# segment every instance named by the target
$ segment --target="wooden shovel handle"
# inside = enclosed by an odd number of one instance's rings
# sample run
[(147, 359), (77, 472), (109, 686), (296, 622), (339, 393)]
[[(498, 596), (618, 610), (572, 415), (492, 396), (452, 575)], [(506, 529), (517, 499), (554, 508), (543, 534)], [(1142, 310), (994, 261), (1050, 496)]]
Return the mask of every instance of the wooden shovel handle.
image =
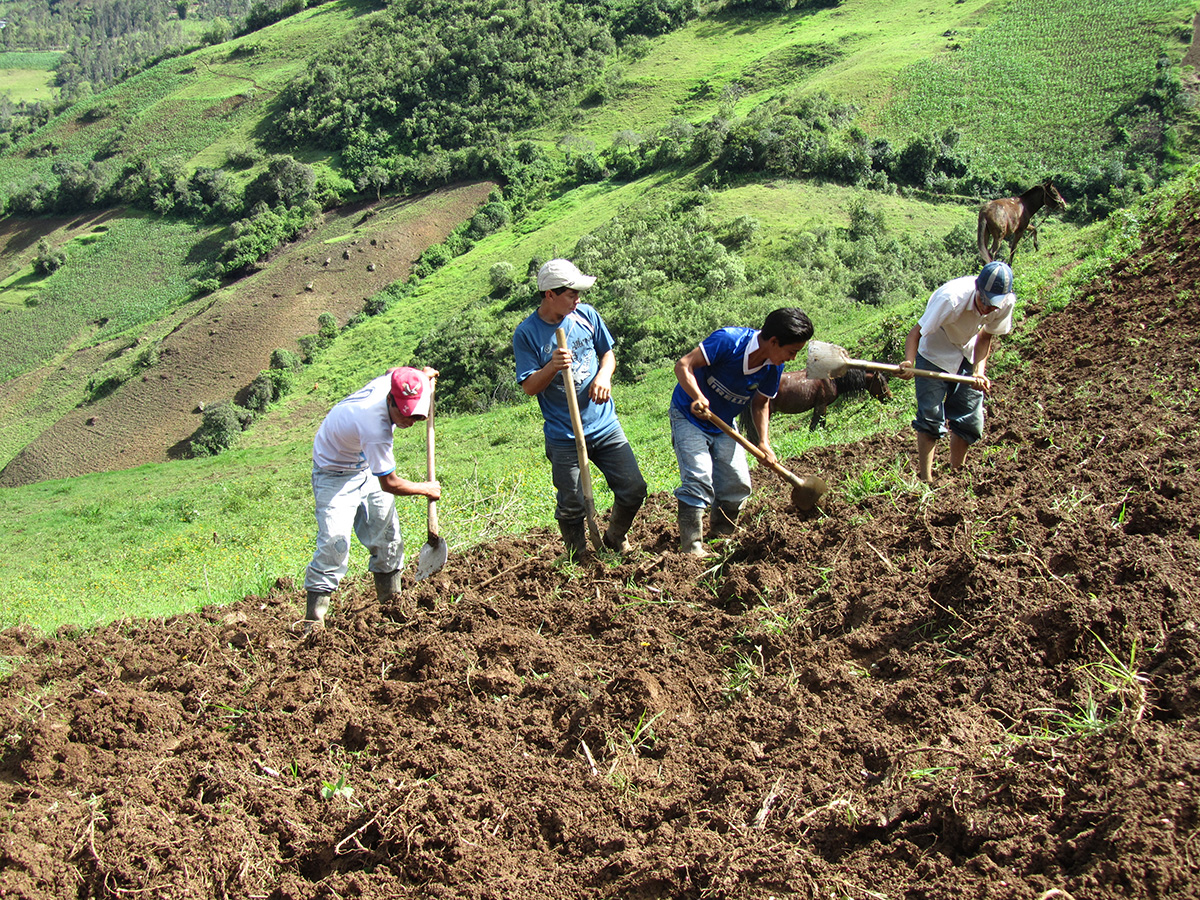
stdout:
[[(845, 366), (884, 372), (899, 375), (903, 369), (900, 365), (855, 359), (849, 359), (845, 361)], [(966, 384), (974, 384), (975, 377), (936, 371), (917, 369), (911, 369), (912, 374), (918, 377), (923, 377)]]
[[(431, 481), (435, 480), (435, 441), (434, 408), (436, 378), (430, 378), (430, 402), (426, 422), (427, 454), (427, 479)], [(428, 534), (432, 537), (438, 535), (439, 531), (437, 509), (437, 501), (430, 499), (428, 503)]]
[[(581, 484), (584, 495), (586, 520), (592, 545), (597, 552), (601, 552), (603, 548), (602, 540), (597, 523), (591, 475), (581, 417), (570, 365), (562, 373), (577, 450)], [(557, 347), (564, 350), (567, 345), (565, 330), (561, 327), (556, 330)]]
[(775, 462), (770, 461), (763, 450), (739, 433), (717, 416), (709, 409), (705, 408), (702, 412), (696, 414), (714, 424), (726, 434), (736, 441), (761, 462), (786, 479), (795, 487), (808, 487), (799, 476)]

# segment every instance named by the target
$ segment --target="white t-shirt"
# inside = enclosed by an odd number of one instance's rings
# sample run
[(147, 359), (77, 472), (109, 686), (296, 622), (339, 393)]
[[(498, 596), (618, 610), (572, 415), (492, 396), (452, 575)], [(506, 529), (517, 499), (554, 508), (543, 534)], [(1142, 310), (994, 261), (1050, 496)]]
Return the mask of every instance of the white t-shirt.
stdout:
[(326, 416), (316, 434), (313, 447), (313, 463), (318, 469), (359, 470), (369, 467), (373, 475), (381, 477), (395, 471), (393, 444), (394, 427), (389, 416), (386, 402), (391, 383), (390, 373), (375, 379), (334, 406)]
[(921, 333), (918, 349), (920, 355), (943, 370), (952, 373), (958, 372), (964, 358), (973, 363), (977, 336), (982, 330), (994, 335), (1008, 334), (1012, 329), (1012, 314), (1016, 300), (1015, 293), (1006, 294), (998, 307), (983, 317), (976, 310), (973, 300), (976, 288), (976, 277), (969, 275), (949, 281), (933, 292), (918, 323)]

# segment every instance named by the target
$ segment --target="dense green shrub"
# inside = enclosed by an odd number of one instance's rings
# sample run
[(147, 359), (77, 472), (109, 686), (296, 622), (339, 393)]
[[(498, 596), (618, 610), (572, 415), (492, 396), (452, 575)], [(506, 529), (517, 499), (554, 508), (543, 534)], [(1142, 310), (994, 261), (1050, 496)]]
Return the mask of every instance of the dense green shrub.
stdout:
[(489, 281), (491, 285), (493, 296), (504, 296), (512, 289), (516, 281), (516, 269), (510, 262), (502, 261), (492, 265), (489, 270)]
[(62, 247), (52, 248), (46, 238), (41, 238), (38, 242), (35, 256), (33, 260), (33, 268), (38, 274), (47, 275), (52, 273), (65, 265), (67, 258), (65, 251)]
[(242, 432), (252, 421), (253, 415), (250, 411), (225, 400), (204, 410), (201, 424), (189, 441), (193, 456), (208, 456), (215, 455), (233, 446)]
[(375, 164), (387, 168), (392, 159), (491, 144), (494, 135), (508, 135), (574, 103), (579, 85), (590, 81), (616, 47), (605, 19), (612, 11), (590, 3), (564, 4), (539, 0), (399, 0), (366, 20), (361, 30), (331, 48), (284, 90), (279, 99), (282, 112), (276, 122), (278, 137), (296, 145), (312, 143), (343, 152), (347, 174), (356, 179)]
[(244, 402), (245, 408), (255, 413), (260, 414), (266, 410), (270, 403), (277, 399), (274, 380), (265, 372), (261, 372), (248, 386), (245, 393)]
[(234, 222), (230, 227), (232, 237), (223, 244), (216, 264), (218, 271), (224, 274), (236, 274), (246, 271), (283, 243), (294, 238), (314, 221), (320, 210), (316, 203), (311, 200), (297, 207), (267, 207), (265, 203), (258, 203), (247, 217)]
[(295, 371), (301, 367), (302, 361), (298, 354), (288, 349), (280, 348), (273, 351), (270, 357), (269, 368), (275, 370)]
[(501, 318), (484, 317), (474, 313), (466, 313), (443, 324), (419, 342), (414, 351), (413, 358), (438, 370), (438, 408), (454, 412), (474, 413), (488, 408), (497, 403), (508, 402), (523, 394), (515, 379), (511, 334), (525, 313)]

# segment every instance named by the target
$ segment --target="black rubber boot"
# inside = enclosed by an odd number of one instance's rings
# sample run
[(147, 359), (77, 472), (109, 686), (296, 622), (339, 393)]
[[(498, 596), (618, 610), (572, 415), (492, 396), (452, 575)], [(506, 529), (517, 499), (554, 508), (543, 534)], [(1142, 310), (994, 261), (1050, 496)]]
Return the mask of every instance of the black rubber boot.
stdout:
[(374, 579), (378, 602), (382, 604), (391, 602), (399, 592), (400, 586), (399, 569), (384, 573), (374, 573)]
[(741, 503), (719, 502), (713, 505), (708, 534), (708, 539), (728, 537), (735, 532), (741, 509)]
[(305, 621), (311, 623), (323, 623), (330, 604), (331, 593), (313, 591), (306, 591), (306, 612)]
[(680, 535), (681, 552), (700, 557), (706, 557), (711, 555), (703, 543), (703, 522), (705, 512), (704, 508), (691, 506), (680, 502), (677, 511), (677, 518)]
[(587, 558), (589, 554), (586, 538), (584, 520), (570, 521), (560, 520), (558, 522), (565, 546), (567, 559), (576, 562), (581, 562)]
[(631, 547), (627, 539), (627, 535), (641, 505), (631, 507), (620, 504), (614, 504), (610, 513), (609, 524), (602, 538), (604, 545), (623, 556), (631, 552)]

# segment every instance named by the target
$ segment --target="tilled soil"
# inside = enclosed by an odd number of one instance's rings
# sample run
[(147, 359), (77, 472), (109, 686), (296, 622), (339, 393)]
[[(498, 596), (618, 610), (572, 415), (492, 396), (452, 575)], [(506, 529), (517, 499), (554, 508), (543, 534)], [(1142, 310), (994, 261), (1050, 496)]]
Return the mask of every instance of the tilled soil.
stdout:
[(0, 652), (15, 661), (0, 698), (0, 795), (4, 808), (0, 896), (36, 898), (661, 898), (1148, 898), (1200, 896), (1200, 649), (1198, 480), (1200, 199), (1190, 196), (1177, 227), (1149, 235), (1144, 254), (1095, 283), (1031, 335), (1022, 374), (997, 387), (985, 441), (972, 451), (965, 476), (943, 475), (933, 492), (887, 475), (911, 464), (910, 432), (809, 453), (789, 466), (822, 473), (836, 485), (824, 512), (789, 510), (790, 486), (761, 469), (740, 532), (707, 562), (678, 554), (670, 495), (654, 495), (634, 529), (635, 556), (559, 565), (556, 535), (529, 533), (453, 556), (443, 571), (381, 608), (366, 580), (343, 586), (325, 629), (307, 637), (290, 627), (303, 611), (302, 591), (282, 582), (272, 595), (165, 621), (121, 621), (94, 632), (40, 637), (17, 629), (0, 634)]

